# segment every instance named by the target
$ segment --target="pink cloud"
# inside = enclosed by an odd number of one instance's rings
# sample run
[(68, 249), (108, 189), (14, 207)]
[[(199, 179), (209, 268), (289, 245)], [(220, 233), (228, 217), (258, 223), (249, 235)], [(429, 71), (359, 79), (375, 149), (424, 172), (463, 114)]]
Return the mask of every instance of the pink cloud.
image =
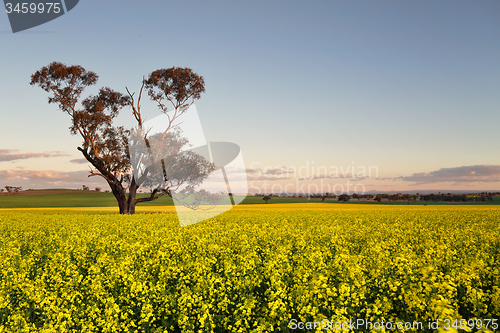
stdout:
[(5, 149), (0, 149), (0, 162), (19, 160), (24, 159), (37, 158), (41, 158), (60, 157), (71, 156), (65, 152), (57, 151), (38, 153), (28, 152), (30, 153), (15, 153), (19, 150)]
[(263, 172), (264, 174), (273, 175), (283, 175), (293, 173), (291, 174), (295, 173), (293, 171), (289, 171), (289, 168), (285, 166), (281, 166), (283, 167), (279, 167), (271, 169), (265, 169), (265, 172)]
[(85, 164), (89, 162), (84, 158), (79, 158), (81, 159), (74, 159), (70, 160), (71, 163), (80, 164)]
[(402, 176), (393, 179), (397, 180), (413, 182), (420, 184), (442, 182), (468, 183), (475, 182), (500, 182), (500, 165), (475, 165), (471, 166), (465, 166), (450, 168), (442, 168), (436, 171), (416, 173), (410, 176)]
[(313, 177), (313, 179), (320, 179), (331, 178), (331, 179), (335, 178), (339, 178), (338, 176), (333, 174), (332, 172), (331, 174), (327, 175), (321, 175), (315, 174)]
[(17, 169), (13, 170), (0, 170), (0, 182), (5, 183), (1, 186), (6, 185), (23, 186), (23, 188), (80, 188), (84, 184), (91, 187), (96, 186), (107, 188), (107, 183), (100, 177), (88, 177), (90, 171), (71, 171), (67, 172), (63, 171), (45, 170), (32, 170)]
[(286, 180), (291, 178), (289, 177), (271, 177), (262, 175), (256, 177), (248, 176), (248, 180), (251, 181), (271, 181)]
[(0, 170), (0, 179), (11, 180), (21, 179), (28, 180), (58, 180), (56, 181), (64, 180), (73, 179), (71, 180), (80, 179), (87, 179), (89, 172), (87, 171), (76, 171), (72, 172), (56, 171), (27, 170), (26, 170), (20, 169), (22, 170)]

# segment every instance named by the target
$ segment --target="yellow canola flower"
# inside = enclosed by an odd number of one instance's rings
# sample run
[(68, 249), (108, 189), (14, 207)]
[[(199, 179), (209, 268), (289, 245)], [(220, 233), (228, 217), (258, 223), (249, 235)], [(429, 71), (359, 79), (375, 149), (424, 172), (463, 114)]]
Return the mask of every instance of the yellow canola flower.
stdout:
[(500, 237), (500, 210), (495, 206), (396, 206), (316, 204), (239, 206), (215, 218), (183, 228), (179, 227), (174, 214), (144, 214), (146, 207), (133, 216), (121, 216), (97, 211), (93, 213), (53, 209), (49, 210), (0, 210), (0, 332), (219, 332), (223, 330), (237, 332), (280, 332), (290, 325), (292, 319), (310, 323), (323, 320), (346, 321), (355, 318), (377, 321), (423, 321), (450, 319), (500, 318), (500, 264), (494, 260)]

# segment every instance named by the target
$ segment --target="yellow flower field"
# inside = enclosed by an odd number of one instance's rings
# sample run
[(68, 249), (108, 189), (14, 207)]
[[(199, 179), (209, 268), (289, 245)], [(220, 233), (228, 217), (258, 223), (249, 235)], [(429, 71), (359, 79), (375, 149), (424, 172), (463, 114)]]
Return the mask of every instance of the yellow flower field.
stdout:
[[(213, 219), (181, 228), (172, 207), (141, 207), (135, 216), (121, 216), (108, 208), (78, 209), (0, 209), (0, 332), (293, 332), (321, 330), (313, 324), (361, 320), (375, 322), (422, 322), (423, 328), (409, 328), (357, 327), (355, 331), (412, 331), (433, 332), (428, 323), (439, 320), (441, 332), (449, 322), (450, 332), (457, 331), (494, 331), (500, 317), (500, 209), (496, 206), (396, 206), (317, 204), (242, 205)], [(321, 331), (353, 331), (352, 327), (336, 328), (331, 325)], [(297, 329), (299, 322), (312, 324), (312, 328)]]

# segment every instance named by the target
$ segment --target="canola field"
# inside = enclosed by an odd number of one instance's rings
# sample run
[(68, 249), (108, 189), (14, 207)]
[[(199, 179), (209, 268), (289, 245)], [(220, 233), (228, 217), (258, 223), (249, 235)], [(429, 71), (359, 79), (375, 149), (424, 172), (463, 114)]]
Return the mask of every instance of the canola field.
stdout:
[[(240, 206), (217, 217), (186, 227), (180, 227), (173, 208), (144, 207), (135, 216), (119, 216), (112, 208), (90, 209), (0, 209), (0, 332), (302, 332), (306, 331), (355, 332), (396, 332), (473, 331), (492, 332), (498, 330), (500, 315), (500, 208), (496, 206), (389, 206), (322, 204), (311, 203)], [(363, 321), (366, 325), (336, 325)], [(411, 323), (423, 323), (421, 327), (400, 324)], [(439, 328), (429, 326), (438, 321)]]

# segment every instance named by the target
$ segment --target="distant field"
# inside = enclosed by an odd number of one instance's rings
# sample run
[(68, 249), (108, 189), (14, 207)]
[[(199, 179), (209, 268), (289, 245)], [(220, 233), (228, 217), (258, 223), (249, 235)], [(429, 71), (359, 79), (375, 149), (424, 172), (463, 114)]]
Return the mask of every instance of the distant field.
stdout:
[[(0, 208), (33, 208), (56, 207), (117, 207), (117, 202), (112, 193), (89, 192), (79, 191), (67, 192), (61, 191), (62, 193), (41, 194), (33, 195), (4, 195), (0, 196)], [(172, 198), (165, 196), (155, 201), (139, 204), (142, 206), (168, 206), (173, 205)], [(138, 197), (147, 196), (147, 194), (139, 194)]]
[[(22, 208), (67, 207), (117, 207), (117, 203), (115, 198), (112, 193), (97, 192), (89, 191), (63, 190), (54, 190), (50, 191), (42, 190), (38, 191), (24, 191), (16, 195), (4, 195), (0, 196), (0, 208)], [(321, 199), (313, 199), (309, 200), (306, 198), (283, 198), (273, 197), (268, 204), (287, 203), (296, 203), (321, 202)], [(173, 201), (169, 196), (165, 196), (152, 202), (142, 203), (137, 206), (173, 206)], [(243, 204), (265, 204), (261, 197), (248, 196), (244, 199)], [(138, 194), (138, 197), (144, 196), (148, 196), (148, 194)]]
[[(16, 195), (0, 195), (0, 208), (22, 208), (67, 207), (117, 207), (117, 203), (112, 193), (96, 192), (92, 191), (62, 190), (45, 190), (23, 191)], [(326, 199), (324, 204), (354, 205), (361, 204), (386, 205), (407, 205), (407, 201), (384, 201), (380, 203), (373, 200), (362, 200), (352, 199), (346, 203), (341, 203), (336, 199)], [(496, 196), (493, 201), (480, 202), (458, 203), (429, 202), (419, 201), (412, 201), (409, 205), (500, 205), (500, 196)], [(272, 197), (267, 204), (300, 203), (321, 203), (321, 199), (317, 198), (298, 198)], [(152, 202), (142, 203), (137, 206), (173, 206), (173, 201), (169, 196), (165, 196)], [(248, 196), (243, 200), (242, 204), (265, 204), (262, 197)], [(149, 194), (138, 194), (138, 197), (147, 196)]]

